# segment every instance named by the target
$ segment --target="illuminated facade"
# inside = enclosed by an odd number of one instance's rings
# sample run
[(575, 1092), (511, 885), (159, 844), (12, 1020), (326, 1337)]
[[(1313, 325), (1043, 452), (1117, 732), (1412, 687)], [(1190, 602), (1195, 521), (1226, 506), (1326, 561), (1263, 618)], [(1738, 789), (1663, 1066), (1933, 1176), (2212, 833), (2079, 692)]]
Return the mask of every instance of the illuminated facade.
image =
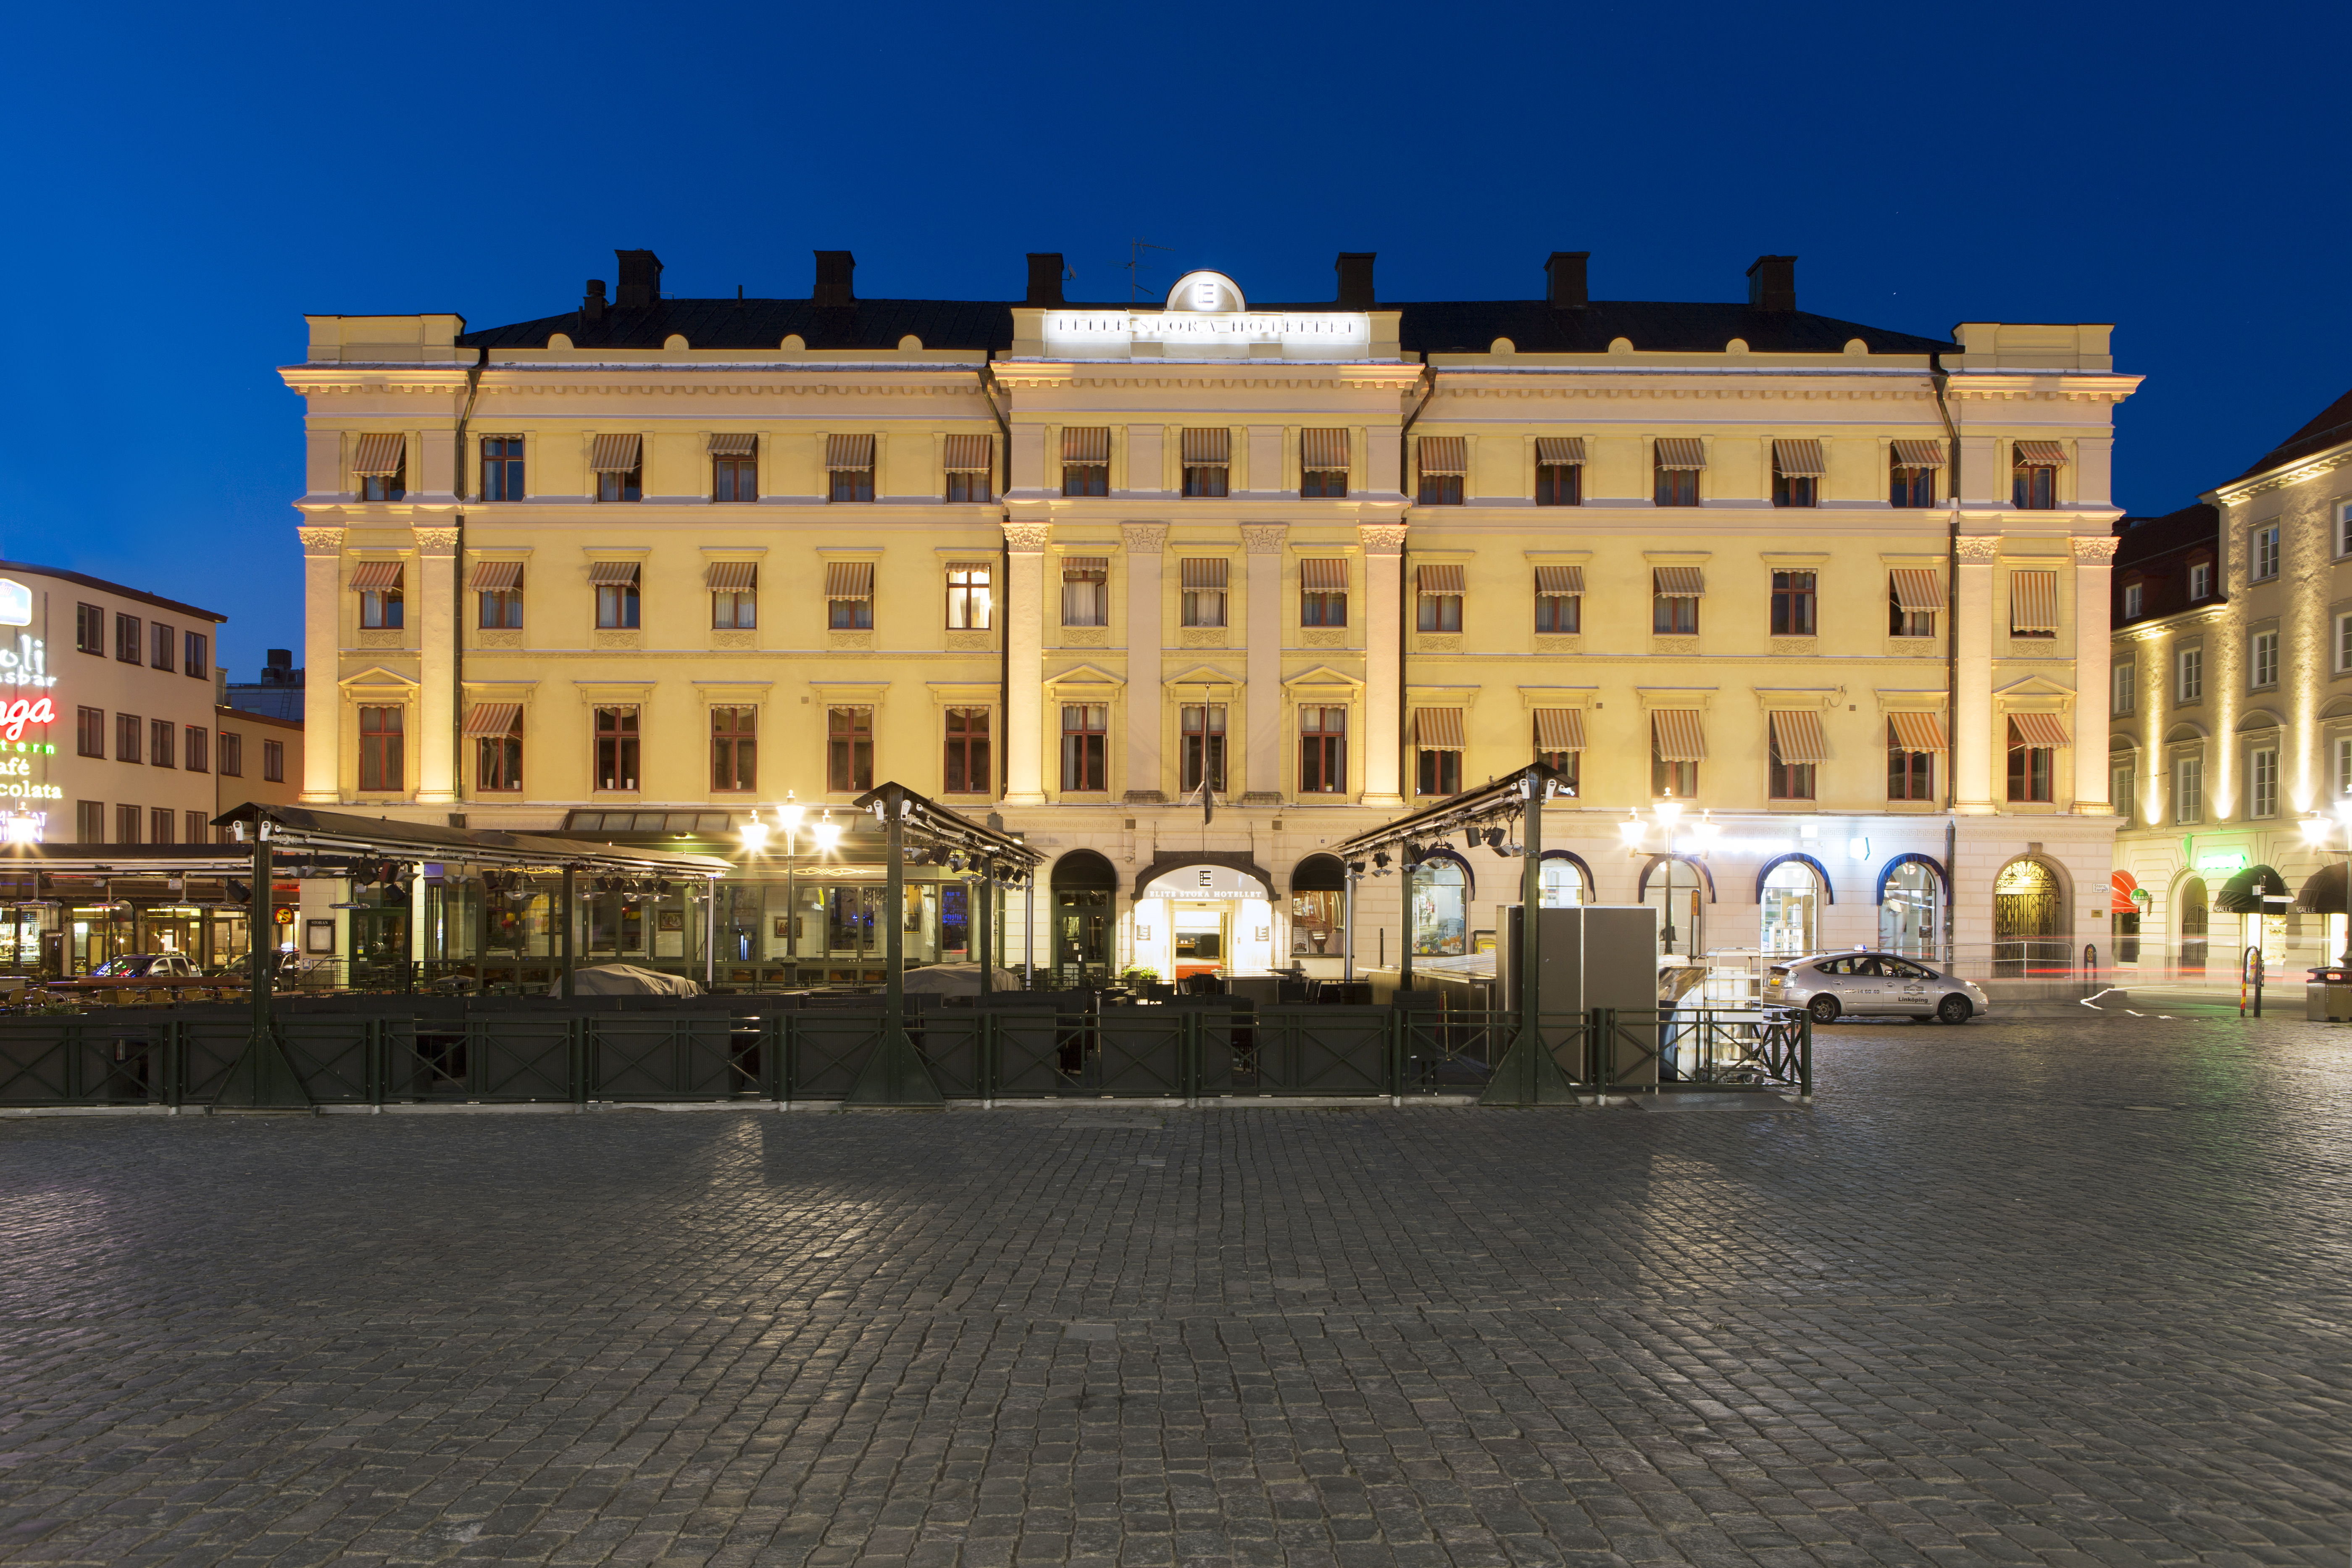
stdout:
[[(2106, 670), (2112, 409), (2137, 383), (2113, 371), (2104, 326), (1965, 324), (1945, 342), (1798, 311), (1792, 258), (1760, 258), (1742, 304), (1654, 304), (1590, 300), (1582, 254), (1556, 254), (1530, 300), (1390, 303), (1375, 298), (1370, 256), (1342, 256), (1335, 300), (1265, 305), (1223, 274), (1195, 272), (1148, 307), (1065, 304), (1059, 257), (1032, 257), (1028, 296), (1016, 303), (857, 300), (846, 253), (822, 253), (808, 300), (666, 300), (651, 253), (624, 252), (615, 294), (594, 283), (576, 312), (470, 333), (458, 317), (312, 318), (310, 357), (283, 374), (307, 403), (306, 571), (312, 725), (303, 798), (471, 826), (731, 840), (749, 813), (786, 796), (837, 816), (866, 782), (895, 779), (1026, 835), (1054, 858), (1034, 906), (1039, 965), (1337, 973), (1348, 941), (1331, 845), (1372, 821), (1547, 756), (1576, 776), (1579, 797), (1546, 819), (1556, 897), (1667, 905), (1679, 948), (1708, 952), (1893, 942), (1986, 966), (1998, 936), (2045, 961), (2102, 937), (2111, 834), (2104, 755)], [(724, 898), (719, 954), (737, 980), (805, 979), (851, 958), (871, 904), (778, 889), (772, 852)], [(1455, 846), (1418, 878), (1414, 946), (1431, 959), (1470, 951), (1516, 883), (1510, 860)], [(1400, 958), (1400, 879), (1360, 882), (1352, 946), (1363, 967)], [(959, 952), (953, 885), (909, 915), (929, 956)], [(794, 868), (809, 887), (856, 887), (856, 839), (817, 870)], [(2006, 878), (2032, 922), (1997, 931), (1995, 883)], [(620, 952), (659, 961), (654, 937), (615, 930)], [(1687, 805), (1671, 837), (1652, 812), (1662, 796)], [(1008, 952), (1030, 951), (1015, 896)]]

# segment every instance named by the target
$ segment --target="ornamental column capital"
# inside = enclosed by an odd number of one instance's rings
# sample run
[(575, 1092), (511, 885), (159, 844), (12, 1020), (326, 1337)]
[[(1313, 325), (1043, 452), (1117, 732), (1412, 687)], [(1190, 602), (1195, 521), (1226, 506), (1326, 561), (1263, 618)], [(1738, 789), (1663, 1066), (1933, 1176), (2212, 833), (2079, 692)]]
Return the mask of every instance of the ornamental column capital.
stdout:
[(1287, 531), (1287, 524), (1273, 523), (1269, 524), (1243, 524), (1241, 530), (1246, 552), (1255, 555), (1279, 554), (1284, 548)]
[(459, 531), (454, 527), (436, 527), (418, 526), (412, 529), (415, 542), (421, 554), (427, 556), (449, 556), (455, 554)]
[(1366, 553), (1371, 555), (1401, 555), (1409, 530), (1408, 525), (1400, 522), (1392, 524), (1359, 524), (1360, 542)]
[(1043, 522), (1008, 522), (1003, 525), (1003, 533), (1008, 550), (1013, 554), (1043, 554), (1050, 542), (1052, 529), (1051, 524)]
[(347, 530), (340, 527), (298, 527), (298, 534), (306, 556), (338, 556), (341, 551)]
[(1964, 564), (1990, 564), (1999, 559), (2001, 541), (1998, 535), (1964, 535), (1957, 538), (1955, 549), (1958, 560)]
[(1151, 522), (1124, 522), (1120, 526), (1122, 542), (1128, 552), (1156, 554), (1163, 551), (1170, 530), (1170, 524)]
[(2111, 565), (2120, 541), (2111, 534), (2095, 536), (2080, 536), (2070, 539), (2074, 555), (2077, 563), (2085, 565)]

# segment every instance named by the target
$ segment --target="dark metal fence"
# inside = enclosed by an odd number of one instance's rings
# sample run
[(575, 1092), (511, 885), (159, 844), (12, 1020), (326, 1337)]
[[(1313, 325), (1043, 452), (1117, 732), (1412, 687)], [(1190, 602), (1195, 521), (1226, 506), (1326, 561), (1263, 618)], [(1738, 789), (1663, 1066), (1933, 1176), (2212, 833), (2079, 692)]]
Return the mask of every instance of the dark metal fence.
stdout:
[[(288, 1005), (272, 1015), (278, 1045), (313, 1105), (836, 1101), (846, 1097), (884, 1035), (885, 1014), (871, 999), (726, 998), (630, 1005), (353, 998)], [(987, 1006), (910, 1010), (906, 1030), (945, 1099), (972, 1100), (1069, 1098), (1403, 1098), (1480, 1093), (1517, 1033), (1516, 1014), (1408, 1006), (1231, 1006), (1223, 1000), (1079, 1010), (1023, 994), (987, 997)], [(247, 1043), (252, 1015), (237, 1005), (0, 1017), (0, 1107), (203, 1106), (213, 1101)], [(1546, 1015), (1541, 1032), (1567, 1079), (1587, 1092), (1664, 1087), (1811, 1089), (1811, 1023), (1800, 1010), (1769, 1008)]]

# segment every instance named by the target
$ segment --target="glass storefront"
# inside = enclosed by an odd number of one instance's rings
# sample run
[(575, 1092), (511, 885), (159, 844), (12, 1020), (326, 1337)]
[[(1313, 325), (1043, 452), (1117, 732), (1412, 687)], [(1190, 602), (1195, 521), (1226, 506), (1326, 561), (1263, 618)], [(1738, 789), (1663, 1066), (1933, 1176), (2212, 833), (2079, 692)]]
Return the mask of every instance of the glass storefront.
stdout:
[(1463, 867), (1448, 859), (1425, 860), (1409, 874), (1412, 910), (1412, 952), (1417, 956), (1460, 956), (1468, 952), (1467, 880)]
[(1664, 858), (1652, 869), (1642, 895), (1643, 902), (1661, 911), (1662, 952), (1691, 957), (1705, 952), (1704, 919), (1706, 890), (1702, 874), (1695, 863), (1680, 858)]
[(1906, 860), (1888, 874), (1880, 889), (1880, 949), (1907, 957), (1933, 962), (1939, 956), (1941, 942), (1941, 881), (1932, 868), (1917, 860)]
[(1801, 861), (1785, 861), (1768, 874), (1762, 892), (1761, 952), (1768, 957), (1803, 955), (1816, 951), (1816, 936), (1822, 892), (1819, 880), (1811, 867)]
[(1546, 854), (1540, 868), (1541, 908), (1577, 908), (1590, 900), (1582, 874), (1577, 864), (1561, 855)]

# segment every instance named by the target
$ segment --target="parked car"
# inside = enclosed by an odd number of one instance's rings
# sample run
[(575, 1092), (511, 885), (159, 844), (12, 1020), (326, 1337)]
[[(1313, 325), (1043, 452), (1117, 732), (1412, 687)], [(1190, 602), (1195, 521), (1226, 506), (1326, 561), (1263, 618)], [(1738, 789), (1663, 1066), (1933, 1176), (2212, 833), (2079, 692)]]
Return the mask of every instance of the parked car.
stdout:
[(125, 954), (105, 961), (91, 972), (91, 978), (134, 978), (155, 979), (197, 977), (198, 971), (186, 955), (175, 952), (155, 954)]
[(1850, 952), (1810, 956), (1770, 966), (1762, 995), (1765, 1003), (1806, 1007), (1815, 1023), (1827, 1024), (1846, 1014), (1908, 1016), (1916, 1020), (1959, 1024), (1990, 1012), (1989, 997), (1977, 984), (1909, 959), (1879, 952)]

